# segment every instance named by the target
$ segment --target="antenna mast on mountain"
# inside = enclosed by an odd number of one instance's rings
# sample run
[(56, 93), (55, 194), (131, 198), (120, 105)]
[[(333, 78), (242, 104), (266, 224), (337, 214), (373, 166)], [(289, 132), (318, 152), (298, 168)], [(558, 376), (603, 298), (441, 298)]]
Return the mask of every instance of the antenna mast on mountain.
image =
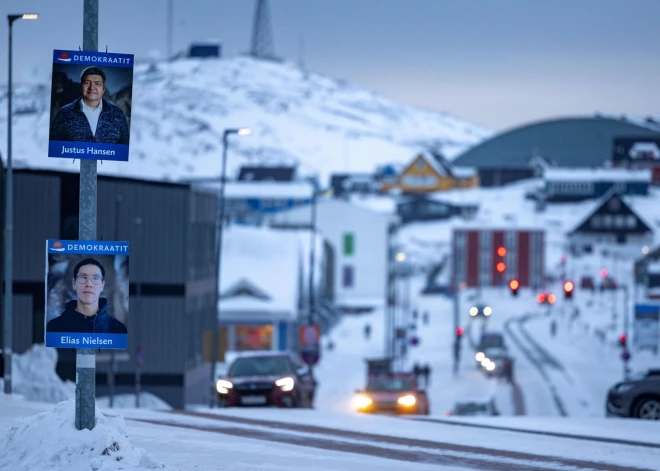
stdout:
[(253, 26), (251, 48), (250, 55), (257, 58), (266, 59), (271, 59), (275, 58), (272, 28), (268, 4), (268, 0), (257, 0), (256, 5)]

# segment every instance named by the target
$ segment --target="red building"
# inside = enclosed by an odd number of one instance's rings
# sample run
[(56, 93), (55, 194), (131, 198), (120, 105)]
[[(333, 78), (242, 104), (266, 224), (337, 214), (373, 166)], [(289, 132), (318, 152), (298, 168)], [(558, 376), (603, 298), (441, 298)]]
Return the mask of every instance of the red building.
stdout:
[(544, 287), (545, 255), (545, 231), (536, 229), (462, 229), (454, 229), (452, 240), (452, 283), (454, 287), (488, 287), (507, 286), (511, 279), (517, 279), (522, 287), (532, 287), (536, 289)]

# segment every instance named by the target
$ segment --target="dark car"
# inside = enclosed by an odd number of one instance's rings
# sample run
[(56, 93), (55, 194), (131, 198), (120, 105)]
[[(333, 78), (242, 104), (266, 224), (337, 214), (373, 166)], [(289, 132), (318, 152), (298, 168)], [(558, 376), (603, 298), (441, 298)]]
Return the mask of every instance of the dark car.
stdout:
[(618, 284), (616, 280), (613, 278), (608, 276), (604, 278), (600, 286), (600, 291), (616, 290), (618, 288)]
[(505, 343), (503, 334), (499, 332), (484, 332), (481, 336), (478, 346), (477, 345), (477, 350), (482, 352), (487, 349), (492, 348), (501, 348), (506, 349), (506, 345)]
[(581, 278), (580, 287), (581, 289), (585, 289), (593, 290), (595, 289), (595, 285), (594, 280), (591, 276), (584, 276)]
[(635, 376), (628, 380), (616, 384), (608, 391), (606, 406), (606, 412), (607, 416), (629, 417), (635, 418), (655, 420), (660, 420), (660, 369), (652, 369), (645, 373)]
[(305, 407), (312, 407), (315, 388), (316, 384), (308, 367), (302, 364), (297, 355), (286, 352), (259, 352), (238, 357), (230, 366), (225, 377), (219, 379), (216, 383), (216, 389), (221, 406), (228, 407), (251, 406)]
[(366, 389), (362, 391), (357, 391), (354, 400), (354, 404), (358, 412), (370, 413), (381, 412), (386, 412), (398, 414), (412, 414), (427, 415), (431, 412), (427, 392), (421, 389), (416, 375), (407, 373), (389, 373), (391, 374), (373, 375), (368, 378)]
[(445, 413), (446, 416), (499, 416), (500, 414), (496, 406), (494, 399), (481, 400), (471, 400), (456, 402), (452, 410)]

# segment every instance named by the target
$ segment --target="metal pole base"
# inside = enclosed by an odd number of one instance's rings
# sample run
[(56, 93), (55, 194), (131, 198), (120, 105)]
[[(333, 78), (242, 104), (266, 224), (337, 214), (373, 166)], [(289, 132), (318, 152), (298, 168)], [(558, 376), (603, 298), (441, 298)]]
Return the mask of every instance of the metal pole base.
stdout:
[(82, 349), (76, 353), (76, 388), (75, 421), (76, 429), (80, 430), (85, 429), (92, 430), (96, 425), (95, 416), (95, 355), (94, 350)]

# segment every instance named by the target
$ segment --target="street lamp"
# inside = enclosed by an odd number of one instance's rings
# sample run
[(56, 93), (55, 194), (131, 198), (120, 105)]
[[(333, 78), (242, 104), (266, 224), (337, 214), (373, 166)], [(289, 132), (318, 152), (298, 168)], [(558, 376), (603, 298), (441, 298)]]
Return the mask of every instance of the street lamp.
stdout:
[(216, 220), (216, 236), (215, 259), (218, 264), (217, 275), (216, 298), (216, 315), (213, 324), (213, 342), (211, 356), (211, 378), (212, 392), (209, 399), (210, 407), (214, 406), (215, 376), (215, 371), (218, 358), (219, 335), (218, 328), (218, 318), (220, 307), (220, 292), (222, 256), (223, 229), (225, 214), (225, 189), (227, 158), (228, 140), (230, 135), (234, 134), (242, 136), (250, 135), (253, 131), (249, 128), (224, 129), (222, 140), (222, 165), (220, 181), (219, 202), (219, 208)]
[(13, 287), (13, 171), (12, 148), (12, 43), (12, 35), (13, 23), (19, 19), (33, 20), (38, 18), (37, 14), (12, 14), (7, 16), (9, 33), (8, 52), (8, 113), (7, 136), (7, 161), (5, 191), (5, 226), (4, 267), (5, 271), (4, 282), (4, 356), (4, 394), (11, 394), (12, 390), (11, 380), (13, 317), (12, 307)]

